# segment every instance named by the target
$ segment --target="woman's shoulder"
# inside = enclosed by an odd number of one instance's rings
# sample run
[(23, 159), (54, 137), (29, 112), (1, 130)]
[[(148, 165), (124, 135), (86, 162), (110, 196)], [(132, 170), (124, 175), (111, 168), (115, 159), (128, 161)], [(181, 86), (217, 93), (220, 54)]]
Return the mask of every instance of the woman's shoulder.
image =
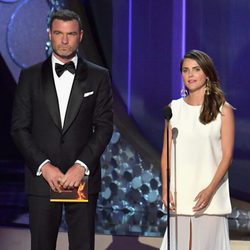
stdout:
[(230, 103), (226, 102), (221, 106), (221, 111), (222, 117), (223, 117), (227, 116), (226, 117), (230, 116), (233, 117), (233, 113), (235, 109)]
[(178, 106), (183, 103), (183, 98), (178, 98), (180, 99), (173, 99), (170, 104), (169, 106), (171, 107), (176, 106)]
[(232, 111), (236, 109), (230, 104), (230, 103), (226, 101), (221, 107), (221, 112), (224, 112), (222, 111), (227, 112), (234, 112)]

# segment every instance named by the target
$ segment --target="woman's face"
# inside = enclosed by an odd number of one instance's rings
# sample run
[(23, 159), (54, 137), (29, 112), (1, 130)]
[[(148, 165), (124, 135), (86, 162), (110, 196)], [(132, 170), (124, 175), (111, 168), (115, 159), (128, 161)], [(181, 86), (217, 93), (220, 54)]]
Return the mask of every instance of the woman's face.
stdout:
[(195, 60), (187, 58), (188, 59), (184, 59), (182, 67), (182, 74), (183, 80), (190, 93), (192, 93), (196, 91), (204, 91), (205, 89), (206, 76), (202, 69), (201, 68)]

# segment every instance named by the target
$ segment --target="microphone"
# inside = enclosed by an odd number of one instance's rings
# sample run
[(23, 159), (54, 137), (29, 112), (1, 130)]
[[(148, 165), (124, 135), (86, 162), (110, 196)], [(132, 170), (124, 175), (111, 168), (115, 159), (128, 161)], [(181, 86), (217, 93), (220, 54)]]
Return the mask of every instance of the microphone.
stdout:
[(178, 130), (175, 126), (172, 130), (172, 137), (173, 141), (176, 141), (176, 139), (178, 135)]
[(164, 114), (164, 118), (168, 121), (172, 118), (172, 111), (170, 107), (169, 106), (165, 106), (163, 110)]

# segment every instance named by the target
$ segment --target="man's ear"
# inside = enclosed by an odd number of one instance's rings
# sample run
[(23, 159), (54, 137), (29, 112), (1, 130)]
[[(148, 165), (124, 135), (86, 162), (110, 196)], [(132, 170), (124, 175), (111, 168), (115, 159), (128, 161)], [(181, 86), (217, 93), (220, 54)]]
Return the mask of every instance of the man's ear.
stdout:
[(49, 28), (48, 35), (50, 41), (51, 39), (51, 30)]
[(84, 34), (83, 30), (81, 30), (80, 33), (80, 40), (79, 38), (80, 42), (81, 42), (83, 38)]

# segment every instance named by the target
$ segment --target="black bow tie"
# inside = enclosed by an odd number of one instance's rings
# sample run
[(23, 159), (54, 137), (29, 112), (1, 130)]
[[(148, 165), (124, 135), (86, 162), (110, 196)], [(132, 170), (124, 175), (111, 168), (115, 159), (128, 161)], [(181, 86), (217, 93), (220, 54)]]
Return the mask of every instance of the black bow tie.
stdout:
[(65, 70), (68, 70), (70, 73), (75, 74), (75, 66), (73, 62), (71, 61), (63, 65), (61, 64), (55, 63), (55, 70), (58, 76), (59, 77), (63, 74)]

